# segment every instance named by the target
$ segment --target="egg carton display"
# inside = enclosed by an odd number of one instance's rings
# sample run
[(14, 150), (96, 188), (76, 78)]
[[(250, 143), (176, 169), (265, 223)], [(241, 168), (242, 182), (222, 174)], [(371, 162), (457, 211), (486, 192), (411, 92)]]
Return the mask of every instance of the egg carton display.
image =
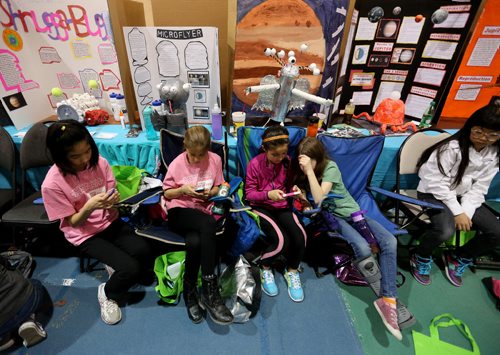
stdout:
[(59, 120), (66, 119), (73, 119), (79, 122), (85, 122), (85, 112), (93, 110), (100, 110), (99, 102), (94, 96), (87, 93), (81, 94), (74, 94), (72, 97), (57, 103), (56, 115), (57, 113)]

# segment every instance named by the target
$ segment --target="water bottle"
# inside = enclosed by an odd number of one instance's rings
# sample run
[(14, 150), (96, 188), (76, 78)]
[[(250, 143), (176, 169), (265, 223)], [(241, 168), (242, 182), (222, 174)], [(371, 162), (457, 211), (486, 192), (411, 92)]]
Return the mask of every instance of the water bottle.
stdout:
[(419, 125), (417, 126), (420, 128), (426, 128), (430, 126), (431, 126), (433, 117), (434, 117), (435, 111), (435, 101), (431, 101), (430, 105), (429, 106), (423, 115)]
[(222, 138), (222, 118), (221, 111), (217, 103), (213, 107), (211, 116), (212, 124), (212, 138), (215, 140), (221, 140)]
[(363, 237), (367, 241), (370, 246), (372, 253), (378, 253), (379, 249), (377, 242), (368, 224), (364, 218), (362, 211), (358, 211), (351, 214), (351, 217), (353, 222), (353, 226)]
[(123, 114), (125, 121), (125, 123), (129, 123), (128, 119), (128, 115), (127, 108), (124, 96), (123, 94), (117, 94), (116, 97), (116, 102), (118, 109), (119, 107), (118, 114), (120, 111), (124, 113)]
[(153, 125), (152, 120), (153, 108), (149, 105), (148, 104), (143, 111), (143, 116), (144, 122), (146, 129), (146, 136), (148, 140), (158, 140), (158, 137)]
[[(225, 182), (219, 186), (219, 190), (217, 196), (221, 196), (225, 197), (228, 196), (230, 187), (229, 183)], [(224, 207), (222, 202), (217, 202), (213, 205), (212, 210), (212, 213), (220, 215), (224, 214)]]
[(109, 110), (113, 115), (114, 113), (116, 102), (116, 98), (117, 94), (113, 92), (109, 94)]
[(166, 117), (164, 111), (163, 112), (162, 101), (160, 100), (155, 100), (151, 103), (153, 110), (152, 120), (155, 130), (159, 131), (161, 128), (165, 128), (166, 126)]
[(355, 107), (353, 99), (350, 99), (349, 103), (345, 106), (344, 113), (344, 118), (343, 123), (349, 125), (351, 125), (352, 119), (355, 109)]

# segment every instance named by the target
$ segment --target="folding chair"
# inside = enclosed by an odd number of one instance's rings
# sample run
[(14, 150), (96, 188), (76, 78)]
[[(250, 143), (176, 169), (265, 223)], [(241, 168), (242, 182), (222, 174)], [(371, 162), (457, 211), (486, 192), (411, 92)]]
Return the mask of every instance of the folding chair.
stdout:
[[(262, 140), (262, 135), (267, 128), (263, 127), (245, 126), (239, 128), (237, 132), (237, 153), (239, 168), (242, 176), (245, 177), (247, 166), (250, 160), (261, 152)], [(288, 155), (293, 158), (296, 153), (296, 149), (299, 143), (306, 135), (306, 129), (301, 127), (287, 126), (287, 128), (289, 135), (289, 140)], [(259, 260), (260, 256), (249, 258), (254, 264)], [(265, 237), (261, 231), (261, 236), (260, 240), (265, 243)]]
[[(324, 146), (329, 157), (336, 162), (342, 174), (343, 181), (348, 191), (359, 205), (361, 209), (367, 211), (366, 215), (378, 222), (395, 236), (408, 233), (407, 231), (400, 228), (385, 217), (380, 210), (368, 186), (370, 180), (379, 157), (382, 151), (385, 137), (380, 135), (355, 138), (347, 138), (335, 137), (325, 133), (318, 134), (318, 139)], [(375, 191), (379, 192), (379, 188)]]
[[(450, 136), (448, 132), (438, 129), (425, 129), (413, 133), (405, 139), (398, 152), (396, 170), (396, 181), (395, 192), (402, 195), (417, 198), (418, 170), (417, 164), (423, 152), (435, 144)], [(406, 221), (403, 225), (403, 228), (418, 220), (424, 220), (426, 211), (434, 207), (423, 207), (403, 202), (405, 201), (395, 200), (395, 223), (400, 224), (400, 212), (406, 216)]]
[[(135, 227), (136, 234), (140, 236), (157, 240), (169, 244), (182, 246), (185, 245), (184, 237), (177, 234), (170, 230), (166, 221), (164, 221), (159, 225), (150, 224), (144, 225), (139, 225)], [(184, 136), (175, 132), (170, 131), (166, 129), (160, 129), (160, 140), (161, 156), (164, 167), (168, 170), (169, 165), (183, 150), (183, 144)], [(150, 197), (147, 190), (141, 196), (133, 198), (139, 199), (141, 203), (149, 199), (146, 203), (148, 205), (159, 202), (159, 194), (161, 194), (161, 190), (149, 191)], [(226, 158), (226, 152), (224, 143), (212, 141), (211, 147), (211, 151), (217, 154), (221, 157), (224, 169)], [(217, 234), (222, 234), (224, 230), (219, 230)], [(148, 198), (153, 197), (152, 200)]]
[[(4, 186), (0, 186), (0, 214), (12, 207), (15, 203), (16, 191), (16, 167), (15, 163), (16, 157), (16, 151), (13, 140), (7, 131), (0, 125), (0, 155), (2, 158), (0, 161), (0, 184)], [(11, 242), (15, 243), (14, 230), (12, 227), (12, 238)]]
[[(21, 178), (22, 182), (21, 193), (22, 201), (15, 205), (4, 214), (1, 219), (2, 223), (16, 227), (30, 228), (35, 227), (49, 228), (57, 227), (59, 221), (50, 221), (46, 212), (43, 204), (36, 202), (41, 200), (41, 192), (38, 191), (26, 197), (28, 188), (27, 173), (28, 169), (47, 167), (53, 163), (46, 145), (46, 139), (49, 126), (51, 122), (40, 122), (33, 125), (24, 136), (20, 151)], [(26, 247), (26, 239), (24, 245)]]
[(10, 207), (15, 203), (16, 181), (15, 166), (16, 152), (13, 140), (8, 132), (0, 125), (0, 155), (2, 158), (0, 161), (0, 176), (5, 178), (4, 183), (8, 184), (9, 186), (0, 187), (0, 211), (3, 211), (5, 207)]

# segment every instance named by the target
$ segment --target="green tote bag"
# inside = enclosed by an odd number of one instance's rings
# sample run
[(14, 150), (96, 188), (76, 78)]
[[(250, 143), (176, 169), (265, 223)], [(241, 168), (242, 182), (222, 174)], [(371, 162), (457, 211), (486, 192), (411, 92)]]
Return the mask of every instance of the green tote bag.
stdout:
[(155, 259), (154, 270), (158, 280), (158, 284), (155, 289), (160, 299), (165, 302), (171, 304), (177, 304), (180, 298), (180, 295), (183, 290), (183, 280), (185, 268), (184, 262), (185, 263), (186, 251), (178, 251), (176, 252), (170, 252), (160, 256)]
[[(412, 333), (414, 342), (415, 352), (416, 355), (461, 355), (480, 354), (480, 350), (467, 325), (460, 320), (447, 313), (437, 316), (432, 320), (429, 328), (430, 330), (430, 336), (414, 331)], [(438, 328), (441, 327), (450, 327), (452, 326), (456, 326), (464, 336), (468, 339), (472, 346), (472, 350), (468, 350), (440, 340)], [(450, 321), (440, 321), (444, 318), (448, 318)]]

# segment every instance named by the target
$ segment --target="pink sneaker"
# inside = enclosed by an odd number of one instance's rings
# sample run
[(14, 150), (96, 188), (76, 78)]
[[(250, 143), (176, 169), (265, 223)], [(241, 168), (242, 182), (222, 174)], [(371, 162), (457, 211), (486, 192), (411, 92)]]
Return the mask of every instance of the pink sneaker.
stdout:
[(381, 317), (384, 324), (389, 331), (394, 337), (400, 341), (402, 340), (402, 334), (398, 325), (398, 320), (396, 304), (392, 305), (389, 303), (384, 301), (383, 298), (380, 298), (374, 301), (374, 305), (377, 311)]

